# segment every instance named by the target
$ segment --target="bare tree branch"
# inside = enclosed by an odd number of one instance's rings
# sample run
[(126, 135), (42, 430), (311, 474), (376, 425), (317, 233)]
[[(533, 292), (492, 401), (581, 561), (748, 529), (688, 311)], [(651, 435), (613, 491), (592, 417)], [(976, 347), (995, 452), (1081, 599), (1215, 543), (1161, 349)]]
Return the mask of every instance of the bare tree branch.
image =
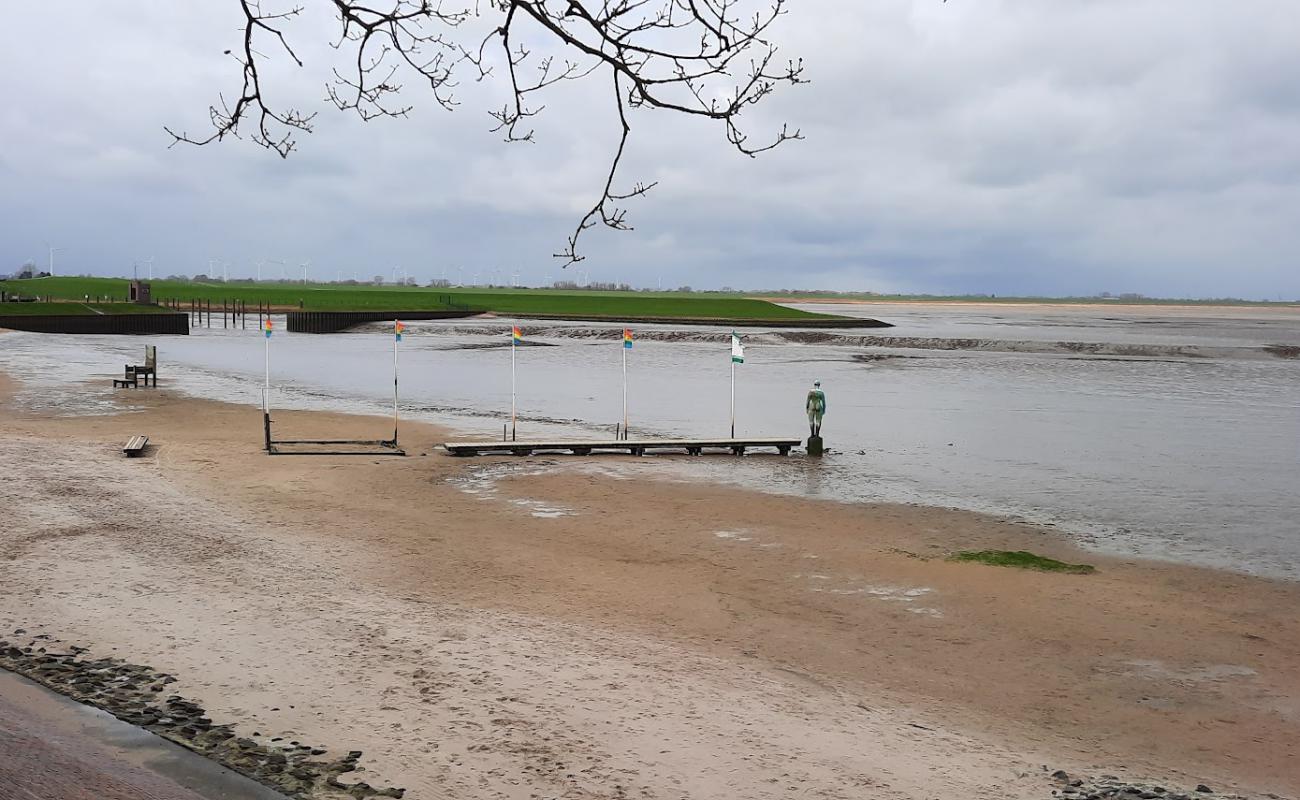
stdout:
[[(630, 230), (619, 202), (643, 195), (657, 184), (635, 183), (629, 190), (617, 191), (615, 181), (632, 129), (629, 110), (659, 110), (721, 122), (728, 142), (751, 158), (802, 135), (784, 124), (778, 132), (754, 143), (740, 125), (743, 112), (771, 95), (780, 86), (804, 83), (802, 60), (779, 60), (776, 46), (766, 38), (771, 27), (785, 12), (789, 0), (314, 0), (332, 7), (340, 29), (332, 47), (348, 54), (346, 70), (335, 69), (325, 91), (337, 109), (355, 112), (363, 119), (406, 116), (412, 107), (401, 100), (403, 74), (427, 85), (439, 106), (454, 109), (455, 74), (460, 67), (471, 69), (477, 81), (492, 77), (490, 51), (498, 44), (508, 73), (512, 99), (492, 114), (495, 131), (511, 142), (534, 140), (528, 121), (546, 108), (532, 100), (549, 87), (608, 70), (621, 132), (600, 197), (583, 217), (558, 256), (568, 264), (583, 259), (576, 248), (582, 233), (598, 224), (617, 230)], [(244, 82), (233, 105), (223, 97), (208, 110), (212, 131), (201, 138), (167, 129), (174, 143), (206, 144), (241, 134), (241, 126), (250, 127), (252, 140), (286, 158), (296, 147), (296, 136), (312, 132), (313, 116), (291, 108), (277, 110), (269, 106), (259, 66), (270, 59), (255, 47), (267, 39), (299, 67), (303, 65), (285, 35), (285, 27), (304, 11), (300, 5), (279, 12), (263, 10), (263, 0), (236, 0), (244, 15), (242, 50), (234, 57)], [(464, 43), (464, 23), (485, 16), (499, 16), (499, 24), (473, 46)], [(534, 42), (539, 36), (551, 48), (538, 54), (522, 43), (529, 34)]]

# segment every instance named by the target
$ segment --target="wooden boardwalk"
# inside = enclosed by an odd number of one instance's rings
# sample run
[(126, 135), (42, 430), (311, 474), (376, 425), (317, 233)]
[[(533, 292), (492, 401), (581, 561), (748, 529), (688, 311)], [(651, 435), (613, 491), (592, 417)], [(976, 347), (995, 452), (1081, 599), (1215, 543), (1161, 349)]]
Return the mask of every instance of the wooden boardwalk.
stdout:
[(567, 452), (576, 455), (589, 455), (595, 452), (623, 452), (639, 456), (651, 451), (682, 451), (689, 455), (700, 455), (706, 450), (724, 450), (742, 456), (747, 450), (759, 448), (772, 448), (782, 455), (787, 455), (791, 449), (801, 444), (801, 439), (777, 438), (721, 438), (711, 439), (652, 440), (648, 439), (606, 440), (559, 440), (448, 442), (442, 446), (453, 456), (469, 456), (495, 454), (528, 455), (543, 452)]

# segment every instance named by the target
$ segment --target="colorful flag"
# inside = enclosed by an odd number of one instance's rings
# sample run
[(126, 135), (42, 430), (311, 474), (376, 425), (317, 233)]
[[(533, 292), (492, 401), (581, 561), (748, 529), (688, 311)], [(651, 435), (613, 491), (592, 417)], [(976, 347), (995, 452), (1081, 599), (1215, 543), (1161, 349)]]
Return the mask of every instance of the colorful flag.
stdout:
[(740, 337), (734, 332), (731, 333), (731, 359), (732, 363), (744, 363), (744, 355)]
[(402, 335), (405, 329), (405, 325), (400, 321), (394, 319), (396, 341), (399, 342), (402, 340)]
[(272, 321), (269, 316), (265, 319), (264, 328), (265, 337), (269, 339), (272, 335)]
[(516, 325), (514, 325), (511, 330), (512, 338), (512, 344), (523, 344), (523, 336), (520, 328)]
[(633, 334), (631, 329), (624, 329), (623, 334), (623, 347), (627, 349), (631, 349), (633, 345)]

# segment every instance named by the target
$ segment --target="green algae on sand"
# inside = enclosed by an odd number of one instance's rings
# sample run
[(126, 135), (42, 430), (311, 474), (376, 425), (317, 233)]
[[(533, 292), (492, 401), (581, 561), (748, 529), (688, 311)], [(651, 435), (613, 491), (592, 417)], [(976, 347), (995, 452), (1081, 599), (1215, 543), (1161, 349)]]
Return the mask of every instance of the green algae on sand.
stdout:
[(1082, 564), (1071, 564), (1024, 551), (985, 550), (981, 551), (964, 551), (956, 553), (949, 557), (951, 561), (980, 563), (993, 566), (1012, 567), (1039, 571), (1072, 574), (1090, 574), (1096, 571), (1092, 565)]

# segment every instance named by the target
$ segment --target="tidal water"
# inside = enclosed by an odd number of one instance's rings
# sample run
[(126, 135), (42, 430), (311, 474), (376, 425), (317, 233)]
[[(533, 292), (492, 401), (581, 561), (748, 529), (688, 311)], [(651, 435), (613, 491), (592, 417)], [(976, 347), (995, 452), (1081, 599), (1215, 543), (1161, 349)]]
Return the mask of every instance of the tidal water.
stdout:
[[(745, 330), (746, 362), (734, 368), (737, 435), (806, 436), (803, 399), (813, 379), (821, 379), (829, 401), (823, 436), (833, 452), (820, 462), (799, 456), (647, 459), (650, 468), (777, 491), (848, 501), (895, 501), (986, 511), (1052, 526), (1097, 550), (1223, 567), (1295, 581), (1300, 574), (1300, 310), (884, 304), (815, 308), (890, 321), (896, 328), (809, 332)], [(462, 436), (499, 438), (511, 406), (509, 320), (410, 323), (400, 349), (400, 414), (449, 425)], [(519, 437), (612, 435), (622, 416), (622, 350), (616, 325), (522, 322), (529, 345), (515, 350)], [(633, 435), (718, 436), (727, 433), (731, 415), (731, 369), (727, 329), (638, 325), (636, 345), (628, 354), (628, 407)], [(393, 368), (392, 332), (380, 324), (344, 335), (318, 336), (275, 333), (270, 350), (273, 406), (391, 413)], [(103, 392), (86, 390), (83, 380), (118, 373), (145, 341), (120, 337), (65, 337), (12, 333), (0, 335), (0, 367), (30, 381), (20, 400), (33, 409), (92, 414), (107, 410)], [(196, 396), (258, 404), (266, 346), (258, 331), (199, 328), (190, 337), (157, 337), (163, 383)]]

